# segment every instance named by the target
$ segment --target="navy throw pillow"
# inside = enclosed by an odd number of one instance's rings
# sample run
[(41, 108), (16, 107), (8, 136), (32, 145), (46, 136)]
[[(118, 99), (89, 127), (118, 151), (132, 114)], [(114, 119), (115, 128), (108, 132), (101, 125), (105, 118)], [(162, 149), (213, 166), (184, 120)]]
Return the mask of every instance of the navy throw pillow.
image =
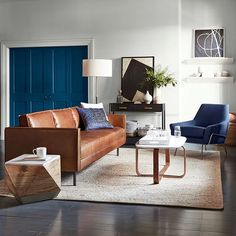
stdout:
[(106, 115), (103, 108), (81, 108), (77, 107), (78, 111), (83, 121), (85, 128), (85, 130), (89, 130), (107, 128), (114, 128), (108, 120), (107, 122)]

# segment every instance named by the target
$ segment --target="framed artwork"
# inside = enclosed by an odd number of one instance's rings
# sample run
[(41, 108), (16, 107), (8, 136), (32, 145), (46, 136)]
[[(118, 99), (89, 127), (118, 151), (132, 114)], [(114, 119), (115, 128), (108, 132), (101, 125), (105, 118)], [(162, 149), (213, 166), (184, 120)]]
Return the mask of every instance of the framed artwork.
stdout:
[(149, 86), (143, 84), (145, 77), (146, 68), (150, 69), (154, 69), (154, 56), (143, 56), (138, 57), (122, 57), (121, 60), (121, 88), (123, 97), (125, 102), (137, 102), (135, 101), (143, 102), (143, 98), (145, 94), (148, 90), (151, 95), (153, 95), (153, 88)]
[(210, 29), (195, 29), (194, 32), (194, 57), (224, 57), (225, 55), (225, 32), (224, 28), (214, 28)]

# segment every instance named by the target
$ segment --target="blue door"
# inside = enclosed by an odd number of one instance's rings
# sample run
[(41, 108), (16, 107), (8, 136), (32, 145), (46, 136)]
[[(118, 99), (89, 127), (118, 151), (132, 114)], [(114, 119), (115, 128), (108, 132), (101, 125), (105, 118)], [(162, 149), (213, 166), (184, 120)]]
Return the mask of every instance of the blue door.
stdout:
[(81, 101), (88, 101), (88, 80), (82, 77), (82, 60), (87, 58), (87, 54), (88, 50), (87, 46), (71, 46), (67, 47), (49, 47), (27, 48), (14, 48), (10, 49), (10, 125), (14, 126), (18, 125), (18, 116), (21, 114), (50, 109), (62, 108), (79, 105)]

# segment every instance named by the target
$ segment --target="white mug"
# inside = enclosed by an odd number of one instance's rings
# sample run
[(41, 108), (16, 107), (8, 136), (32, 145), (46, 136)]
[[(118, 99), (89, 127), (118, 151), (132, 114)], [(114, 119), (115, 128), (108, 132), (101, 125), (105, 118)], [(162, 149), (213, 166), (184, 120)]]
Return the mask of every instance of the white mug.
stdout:
[(32, 150), (33, 154), (34, 154), (38, 157), (42, 158), (46, 158), (47, 152), (47, 148), (45, 147), (38, 147), (34, 149), (33, 148), (33, 152)]

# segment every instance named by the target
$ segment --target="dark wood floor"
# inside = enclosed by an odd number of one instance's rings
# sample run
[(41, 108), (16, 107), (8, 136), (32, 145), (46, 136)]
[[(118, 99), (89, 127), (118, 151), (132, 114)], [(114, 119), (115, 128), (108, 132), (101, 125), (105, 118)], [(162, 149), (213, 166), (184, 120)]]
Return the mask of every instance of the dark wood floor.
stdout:
[[(163, 236), (168, 235), (179, 236), (177, 235), (188, 236), (209, 236), (236, 235), (236, 148), (231, 148), (228, 148), (228, 157), (222, 165), (222, 174), (225, 210), (221, 211), (166, 207), (134, 205), (96, 203), (69, 201), (61, 201), (53, 200), (24, 205), (18, 205), (15, 201), (4, 198), (0, 198), (0, 235), (15, 235), (19, 236), (36, 235), (66, 235), (107, 236), (114, 235), (119, 236), (142, 235), (159, 235)], [(0, 178), (3, 178), (3, 149), (1, 143)], [(222, 160), (225, 154), (222, 153)]]

